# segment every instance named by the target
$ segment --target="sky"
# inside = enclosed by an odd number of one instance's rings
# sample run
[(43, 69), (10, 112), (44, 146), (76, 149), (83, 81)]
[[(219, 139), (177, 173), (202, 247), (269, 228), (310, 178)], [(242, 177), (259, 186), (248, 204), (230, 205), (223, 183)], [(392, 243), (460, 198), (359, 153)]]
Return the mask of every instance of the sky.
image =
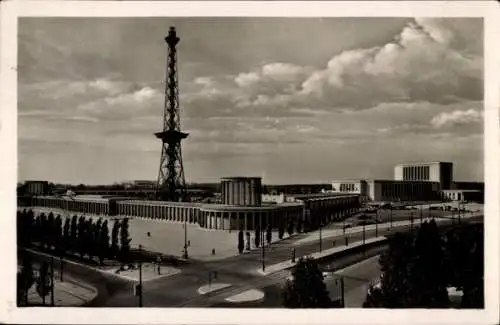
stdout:
[(178, 46), (181, 129), (191, 135), (181, 144), (186, 182), (216, 182), (224, 176), (261, 176), (266, 184), (330, 182), (335, 179), (371, 178), (392, 179), (394, 165), (399, 163), (429, 161), (452, 161), (456, 180), (483, 180), (483, 23), (481, 19), (461, 18), (416, 18), (22, 18), (18, 25), (18, 180), (38, 179), (64, 183), (106, 184), (131, 180), (156, 180), (162, 144), (153, 136), (162, 128), (166, 52), (165, 37), (170, 26), (175, 26), (181, 40)]

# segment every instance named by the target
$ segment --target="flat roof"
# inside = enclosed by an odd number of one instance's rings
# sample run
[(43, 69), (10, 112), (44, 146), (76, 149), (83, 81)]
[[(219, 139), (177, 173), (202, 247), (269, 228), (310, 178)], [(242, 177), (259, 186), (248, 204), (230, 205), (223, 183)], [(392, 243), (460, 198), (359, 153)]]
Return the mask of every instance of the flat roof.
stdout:
[(292, 194), (286, 196), (291, 197), (292, 197), (300, 199), (306, 199), (311, 198), (311, 199), (315, 198), (319, 198), (336, 197), (334, 198), (341, 197), (346, 197), (359, 196), (359, 194), (355, 193), (335, 192), (331, 192), (329, 193), (325, 193), (305, 194)]
[(441, 164), (453, 164), (452, 162), (438, 161), (432, 161), (430, 162), (414, 162), (402, 163), (395, 165), (398, 166), (405, 166), (422, 165)]
[(262, 179), (262, 177), (256, 176), (251, 176), (247, 177), (245, 176), (235, 176), (233, 177), (221, 177), (221, 180), (238, 180), (255, 179)]
[(204, 204), (199, 208), (202, 210), (235, 211), (270, 210), (275, 210), (283, 208), (301, 207), (304, 204), (301, 202), (285, 202), (287, 203), (276, 204), (272, 204), (257, 206), (243, 206), (233, 205), (211, 204)]
[(429, 184), (427, 183), (439, 184), (439, 182), (427, 181), (421, 181), (405, 180), (401, 180), (375, 179), (369, 179), (371, 180), (367, 180), (367, 182), (375, 182), (394, 183), (422, 183)]

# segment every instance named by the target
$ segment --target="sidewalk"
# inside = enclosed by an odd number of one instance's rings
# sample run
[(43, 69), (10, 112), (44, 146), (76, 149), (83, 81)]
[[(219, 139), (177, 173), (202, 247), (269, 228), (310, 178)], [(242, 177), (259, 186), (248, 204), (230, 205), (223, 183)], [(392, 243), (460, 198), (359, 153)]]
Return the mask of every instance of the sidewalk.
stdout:
[[(160, 273), (158, 275), (157, 264), (149, 263), (142, 263), (142, 283), (149, 281), (157, 279), (171, 276), (177, 274), (182, 271), (173, 267), (161, 265), (160, 269)], [(139, 282), (139, 271), (138, 267), (117, 272), (119, 268), (117, 267), (110, 267), (108, 268), (98, 268), (101, 272), (105, 272), (131, 281)]]
[[(321, 252), (316, 252), (310, 255), (312, 258), (317, 259), (325, 257), (349, 250), (359, 247), (363, 246), (363, 240), (359, 241), (353, 242), (347, 246), (343, 245), (324, 250)], [(296, 261), (293, 263), (291, 259), (278, 263), (267, 266), (264, 272), (261, 268), (257, 269), (258, 273), (265, 276), (273, 273), (291, 268), (296, 265), (300, 257), (296, 257)], [(376, 238), (365, 239), (365, 245), (373, 243), (385, 241), (387, 237), (376, 237)]]
[[(78, 284), (76, 280), (70, 280), (66, 277), (64, 282), (62, 282), (58, 279), (59, 275), (55, 271), (54, 292), (54, 305), (62, 307), (74, 307), (81, 306), (93, 300), (97, 295), (97, 290), (90, 285), (86, 284), (84, 285)], [(43, 302), (43, 300), (36, 291), (36, 283), (28, 290), (28, 306), (34, 305), (41, 306)], [(45, 298), (45, 306), (51, 306), (51, 298), (50, 293)]]
[[(363, 231), (363, 226), (357, 226), (350, 228), (346, 228), (344, 233), (343, 229), (334, 228), (322, 229), (322, 239), (352, 234), (359, 233)], [(319, 230), (315, 230), (315, 231), (308, 233), (307, 237), (301, 238), (294, 243), (300, 245), (320, 240), (319, 239)], [(392, 224), (392, 228), (399, 228), (411, 225), (411, 220), (402, 220), (400, 221), (394, 221)], [(426, 217), (422, 219), (423, 222), (427, 221), (431, 221), (433, 219), (439, 224), (447, 221), (450, 222), (452, 218), (430, 218)], [(476, 217), (482, 215), (482, 213), (468, 213), (464, 215), (461, 215), (461, 219), (466, 219)], [(378, 230), (389, 228), (390, 226), (390, 221), (385, 223), (378, 223)], [(377, 225), (373, 224), (364, 226), (365, 231), (371, 231), (376, 229)], [(416, 216), (413, 220), (413, 225), (418, 227), (420, 223), (420, 218)], [(455, 221), (458, 221), (458, 216), (455, 216)]]

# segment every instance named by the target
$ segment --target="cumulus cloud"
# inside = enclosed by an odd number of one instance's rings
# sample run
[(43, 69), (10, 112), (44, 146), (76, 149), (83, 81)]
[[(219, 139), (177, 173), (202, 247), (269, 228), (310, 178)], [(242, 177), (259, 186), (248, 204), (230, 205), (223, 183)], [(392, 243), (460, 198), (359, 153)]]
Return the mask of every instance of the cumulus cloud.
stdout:
[(431, 123), (433, 127), (437, 128), (441, 128), (447, 126), (457, 126), (470, 124), (481, 123), (483, 116), (482, 112), (472, 109), (466, 110), (456, 110), (452, 112), (443, 112), (431, 119)]
[(364, 109), (375, 107), (381, 103), (400, 102), (417, 102), (422, 101), (440, 104), (451, 104), (466, 101), (475, 101), (482, 100), (483, 94), (482, 70), (483, 66), (481, 39), (481, 25), (477, 24), (472, 27), (473, 33), (468, 29), (472, 24), (468, 21), (457, 19), (416, 19), (410, 23), (389, 43), (377, 47), (346, 50), (332, 57), (323, 68), (304, 67), (286, 63), (269, 63), (252, 71), (242, 72), (234, 76), (225, 76), (223, 81), (212, 79), (208, 87), (187, 99), (187, 109), (205, 102), (205, 110), (210, 110), (212, 114), (233, 110), (237, 114), (268, 113), (273, 116), (290, 114), (292, 110), (308, 108), (333, 111)]

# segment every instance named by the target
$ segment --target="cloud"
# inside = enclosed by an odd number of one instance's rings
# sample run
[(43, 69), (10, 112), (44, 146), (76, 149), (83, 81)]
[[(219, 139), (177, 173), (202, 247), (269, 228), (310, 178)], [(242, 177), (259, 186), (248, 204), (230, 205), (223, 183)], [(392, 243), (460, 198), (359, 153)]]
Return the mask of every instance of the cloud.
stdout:
[(472, 109), (466, 110), (456, 110), (452, 112), (444, 112), (434, 117), (431, 121), (432, 126), (435, 128), (440, 128), (448, 126), (461, 126), (471, 124), (481, 123), (483, 118), (482, 112)]
[[(332, 57), (323, 69), (305, 67), (279, 62), (266, 64), (252, 71), (242, 72), (234, 76), (225, 76), (220, 80), (212, 78), (203, 90), (187, 98), (187, 111), (193, 106), (204, 106), (204, 110), (213, 114), (268, 114), (272, 116), (291, 114), (292, 110), (316, 109), (330, 111), (338, 111), (368, 109), (383, 103), (398, 102), (428, 102), (438, 104), (452, 104), (461, 102), (482, 100), (483, 94), (482, 68), (483, 64), (481, 43), (472, 39), (481, 38), (481, 24), (471, 24), (468, 20), (430, 19), (417, 19), (410, 23), (389, 43), (377, 47), (346, 50)], [(477, 34), (472, 35), (466, 28), (472, 25)]]

